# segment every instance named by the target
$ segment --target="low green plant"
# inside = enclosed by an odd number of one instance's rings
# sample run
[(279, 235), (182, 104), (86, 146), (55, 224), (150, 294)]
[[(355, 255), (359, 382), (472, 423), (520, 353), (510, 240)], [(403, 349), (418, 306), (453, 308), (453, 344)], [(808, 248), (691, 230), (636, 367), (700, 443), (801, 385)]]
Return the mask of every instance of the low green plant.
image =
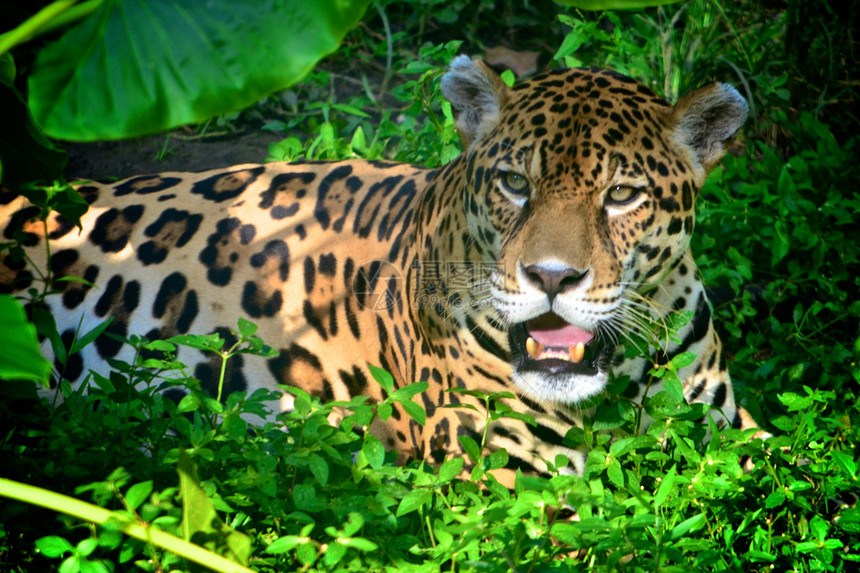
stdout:
[(776, 31), (771, 21), (757, 21), (735, 3), (706, 0), (693, 0), (689, 2), (673, 3), (649, 11), (629, 12), (577, 12), (559, 15), (560, 22), (569, 29), (554, 58), (569, 67), (590, 66), (607, 67), (640, 80), (660, 95), (673, 102), (682, 95), (714, 79), (740, 83), (747, 97), (756, 100), (751, 102), (754, 110), (759, 101), (766, 101), (767, 93), (775, 89), (773, 73), (774, 59), (780, 48)]
[[(88, 392), (67, 392), (46, 426), (36, 415), (7, 410), (3, 415), (17, 426), (1, 446), (4, 453), (18, 452), (6, 471), (21, 480), (28, 475), (54, 484), (60, 474), (67, 489), (123, 516), (122, 520), (72, 531), (40, 527), (33, 546), (42, 555), (63, 560), (62, 571), (110, 571), (130, 563), (143, 570), (185, 570), (183, 546), (150, 534), (144, 541), (117, 537), (117, 530), (148, 524), (194, 541), (196, 531), (208, 532), (200, 542), (226, 555), (235, 529), (248, 537), (247, 564), (258, 571), (306, 570), (313, 571), (408, 569), (509, 570), (543, 563), (543, 570), (650, 570), (671, 567), (716, 570), (770, 568), (835, 572), (860, 549), (860, 511), (834, 502), (857, 491), (858, 462), (850, 445), (857, 443), (856, 429), (836, 438), (830, 431), (842, 421), (827, 417), (834, 395), (826, 391), (784, 392), (778, 397), (799, 422), (766, 445), (746, 433), (710, 425), (714, 438), (704, 443), (703, 405), (688, 405), (673, 386), (686, 355), (666, 364), (656, 363), (651, 375), (665, 386), (640, 406), (655, 421), (642, 433), (636, 406), (624, 407), (624, 380), (618, 380), (595, 405), (596, 415), (568, 433), (569, 445), (588, 448), (584, 476), (561, 475), (567, 459), (553, 460), (550, 477), (520, 476), (513, 492), (499, 486), (489, 472), (506, 464), (506, 452), (484, 452), (484, 444), (460, 438), (473, 466), (470, 479), (462, 479), (464, 459), (449, 459), (434, 470), (421, 461), (400, 467), (368, 430), (376, 417), (386, 420), (396, 402), (421, 424), (424, 410), (411, 399), (426, 388), (426, 382), (394, 390), (392, 377), (378, 368), (371, 371), (388, 396), (376, 405), (359, 396), (347, 402), (325, 403), (297, 388), (281, 388), (293, 395), (293, 410), (279, 415), (277, 422), (250, 424), (245, 420), (266, 417), (275, 392), (233, 393), (222, 403), (210, 398), (172, 357), (177, 343), (217, 353), (226, 361), (239, 350), (267, 354), (247, 321), (236, 331), (238, 343), (225, 351), (225, 342), (211, 336), (185, 336), (163, 341), (131, 340), (140, 351), (134, 364), (119, 364), (109, 378), (94, 375)], [(10, 555), (10, 523), (33, 535), (17, 504), (6, 504), (0, 516), (6, 561), (39, 564), (41, 557), (24, 548), (23, 555)], [(471, 392), (486, 401), (489, 421), (513, 415), (495, 396)], [(181, 383), (188, 394), (176, 404), (160, 393)], [(206, 529), (189, 529), (186, 524), (202, 507)], [(144, 350), (165, 352), (163, 359), (146, 358)], [(669, 321), (669, 338), (684, 319)], [(564, 517), (569, 508), (577, 510), (577, 522)], [(110, 474), (106, 481), (90, 482), (90, 476)], [(188, 478), (177, 487), (176, 468)], [(33, 474), (37, 460), (51, 460)], [(646, 344), (633, 352), (651, 352)], [(810, 451), (810, 438), (820, 446)]]
[(728, 157), (702, 190), (699, 231), (694, 242), (705, 282), (727, 293), (716, 309), (729, 348), (737, 348), (734, 363), (737, 378), (762, 400), (769, 411), (782, 411), (777, 394), (787, 390), (802, 394), (802, 385), (832, 390), (848, 405), (857, 394), (860, 306), (858, 283), (860, 259), (855, 223), (860, 204), (853, 191), (860, 181), (852, 166), (858, 139), (839, 144), (826, 127), (810, 114), (801, 114), (799, 123), (790, 128), (795, 139), (785, 160), (764, 145), (750, 143), (747, 155)]
[[(374, 124), (368, 114), (360, 109), (371, 103), (365, 95), (356, 96), (347, 103), (311, 104), (291, 124), (281, 123), (270, 124), (271, 129), (291, 129), (303, 124), (304, 130), (318, 134), (304, 142), (298, 137), (292, 136), (270, 145), (267, 161), (293, 161), (301, 159), (340, 159), (350, 157), (369, 159), (387, 159), (433, 167), (444, 165), (460, 153), (450, 104), (441, 98), (438, 80), (459, 49), (461, 42), (450, 42), (440, 46), (425, 46), (420, 49), (418, 59), (405, 64), (397, 73), (418, 78), (406, 80), (392, 90), (394, 97), (408, 105), (395, 120), (390, 111), (384, 111)], [(314, 110), (320, 110), (322, 118), (320, 122)]]

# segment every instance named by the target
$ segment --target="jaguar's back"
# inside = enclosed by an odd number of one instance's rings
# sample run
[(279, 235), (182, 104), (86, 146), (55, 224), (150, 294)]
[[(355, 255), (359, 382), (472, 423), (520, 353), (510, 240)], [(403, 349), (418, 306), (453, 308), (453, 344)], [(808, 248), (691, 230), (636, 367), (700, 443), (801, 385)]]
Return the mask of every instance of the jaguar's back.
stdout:
[[(359, 296), (375, 267), (372, 263), (394, 257), (413, 216), (417, 182), (434, 173), (417, 167), (379, 162), (241, 165), (197, 173), (162, 173), (105, 185), (89, 183), (77, 188), (91, 205), (82, 219), (83, 233), (61, 216), (52, 216), (48, 224), (54, 284), (62, 294), (47, 298), (64, 340), (70, 341), (77, 331), (86, 332), (110, 316), (113, 320), (107, 331), (123, 337), (135, 332), (152, 340), (190, 333), (220, 333), (228, 339), (239, 315), (259, 324), (261, 336), (280, 353), (274, 360), (247, 361), (237, 355), (227, 376), (227, 391), (246, 389), (246, 381), (253, 380), (252, 386), (298, 385), (329, 399), (347, 398), (341, 386), (332, 386), (330, 380), (350, 377), (357, 365), (386, 363), (385, 350), (381, 347), (374, 312), (361, 312), (377, 302)], [(132, 359), (132, 348), (108, 337), (102, 337), (64, 368), (63, 376), (78, 380), (85, 370), (110, 358)], [(38, 222), (22, 225), (35, 268), (46, 270), (45, 251)], [(33, 269), (6, 261), (2, 283), (21, 291), (32, 285)], [(5, 234), (38, 211), (21, 196), (5, 205), (3, 216), (13, 222)], [(195, 365), (194, 375), (209, 385), (220, 363), (205, 361), (196, 350), (186, 349), (184, 359)], [(83, 277), (87, 282), (58, 280), (65, 277)], [(319, 356), (326, 346), (335, 349), (329, 356)]]

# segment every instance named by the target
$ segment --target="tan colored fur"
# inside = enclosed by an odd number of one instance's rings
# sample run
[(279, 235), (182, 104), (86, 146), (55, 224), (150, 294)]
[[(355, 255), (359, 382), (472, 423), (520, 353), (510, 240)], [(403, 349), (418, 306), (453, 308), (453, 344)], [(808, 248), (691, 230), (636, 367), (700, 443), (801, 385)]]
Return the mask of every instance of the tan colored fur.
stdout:
[[(611, 372), (632, 377), (631, 397), (642, 399), (647, 361), (623, 358), (623, 341), (645, 322), (661, 322), (672, 309), (693, 311), (695, 320), (679, 333), (683, 343), (666, 341), (658, 362), (684, 350), (697, 353), (697, 361), (680, 372), (688, 398), (718, 403), (729, 423), (741, 422), (703, 289), (688, 249), (695, 193), (747, 112), (737, 93), (725, 86), (709, 87), (673, 108), (627, 78), (603, 71), (557, 71), (508, 89), (484, 64), (458, 57), (442, 86), (454, 106), (467, 152), (440, 171), (382, 162), (352, 161), (332, 163), (245, 165), (198, 173), (166, 173), (111, 183), (80, 186), (93, 205), (83, 219), (83, 234), (54, 217), (53, 264), (56, 274), (90, 277), (95, 287), (57, 282), (63, 293), (47, 301), (67, 340), (80, 325), (83, 332), (112, 315), (114, 333), (166, 338), (181, 333), (227, 333), (243, 315), (259, 325), (259, 335), (279, 353), (274, 359), (240, 356), (228, 374), (228, 391), (291, 384), (328, 399), (345, 400), (357, 393), (382, 398), (366, 364), (390, 369), (398, 386), (426, 379), (430, 388), (416, 400), (428, 411), (427, 425), (420, 427), (398, 407), (390, 421), (372, 428), (385, 444), (407, 458), (441, 459), (463, 453), (457, 436), (480, 438), (487, 417), (481, 400), (445, 391), (454, 388), (513, 393), (517, 398), (499, 401), (537, 420), (535, 428), (513, 418), (494, 421), (488, 433), (490, 450), (505, 447), (511, 456), (510, 470), (545, 471), (544, 461), (564, 453), (581, 472), (585, 453), (564, 445), (564, 434), (580, 420), (579, 402), (602, 391)], [(525, 356), (519, 332), (547, 312), (594, 336), (593, 363), (561, 368), (557, 375)], [(17, 226), (28, 234), (28, 253), (37, 268), (46, 268), (44, 241), (37, 226), (27, 222), (27, 201), (6, 198), (0, 216), (9, 239)], [(100, 343), (87, 348), (67, 376), (81, 380), (89, 369), (104, 370), (105, 358), (131, 359), (131, 349)], [(6, 290), (22, 292), (33, 273), (7, 258), (0, 266)], [(186, 348), (179, 357), (208, 385), (215, 363)], [(507, 185), (510, 171), (529, 181), (525, 195)], [(634, 187), (633, 202), (616, 204), (611, 197), (624, 197)]]

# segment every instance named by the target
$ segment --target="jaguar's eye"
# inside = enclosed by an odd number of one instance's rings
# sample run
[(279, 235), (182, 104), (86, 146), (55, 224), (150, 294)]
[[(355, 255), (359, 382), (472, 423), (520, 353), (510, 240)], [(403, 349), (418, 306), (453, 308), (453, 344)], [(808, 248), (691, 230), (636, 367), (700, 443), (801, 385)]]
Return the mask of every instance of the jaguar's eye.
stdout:
[(609, 190), (606, 197), (606, 201), (608, 204), (619, 205), (625, 205), (630, 203), (636, 199), (642, 192), (642, 190), (629, 186), (623, 186), (619, 185), (614, 187)]
[(529, 183), (526, 177), (520, 174), (513, 172), (504, 172), (502, 178), (503, 183), (509, 192), (515, 195), (525, 195), (528, 191), (529, 187)]

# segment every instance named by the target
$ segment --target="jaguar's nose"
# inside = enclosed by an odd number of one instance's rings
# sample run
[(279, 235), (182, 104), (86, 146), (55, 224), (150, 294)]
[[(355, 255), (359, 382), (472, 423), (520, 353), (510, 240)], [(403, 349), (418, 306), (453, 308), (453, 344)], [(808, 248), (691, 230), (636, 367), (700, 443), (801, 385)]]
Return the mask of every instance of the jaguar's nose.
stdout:
[(533, 264), (524, 267), (523, 269), (527, 277), (531, 281), (551, 298), (558, 294), (576, 286), (587, 276), (589, 270), (579, 270), (571, 267), (557, 266), (552, 266), (537, 264)]

